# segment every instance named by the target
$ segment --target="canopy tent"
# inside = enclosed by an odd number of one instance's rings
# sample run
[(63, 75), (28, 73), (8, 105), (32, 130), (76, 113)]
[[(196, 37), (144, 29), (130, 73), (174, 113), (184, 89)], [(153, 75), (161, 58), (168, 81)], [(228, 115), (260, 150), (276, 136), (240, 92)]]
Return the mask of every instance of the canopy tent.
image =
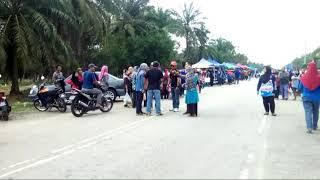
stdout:
[(219, 63), (217, 59), (214, 59), (210, 54), (208, 61), (214, 65), (214, 66), (218, 67), (222, 65), (222, 64)]
[(236, 65), (231, 63), (223, 63), (222, 65), (224, 66), (228, 69), (235, 69), (236, 67)]
[(200, 69), (205, 68), (209, 68), (215, 65), (213, 65), (213, 64), (203, 58), (199, 61), (199, 62), (191, 66), (194, 68)]

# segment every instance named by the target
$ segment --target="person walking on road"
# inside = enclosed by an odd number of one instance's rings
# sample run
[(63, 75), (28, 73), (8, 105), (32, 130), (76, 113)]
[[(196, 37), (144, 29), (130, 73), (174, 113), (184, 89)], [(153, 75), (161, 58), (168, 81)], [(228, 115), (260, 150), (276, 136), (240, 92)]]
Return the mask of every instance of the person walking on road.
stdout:
[(301, 82), (299, 86), (300, 93), (301, 91), (302, 93), (302, 99), (305, 112), (305, 116), (307, 129), (307, 133), (311, 134), (313, 130), (317, 130), (318, 128), (319, 111), (320, 93), (320, 75), (317, 69), (317, 65), (316, 62), (312, 61), (312, 62), (308, 64), (308, 68), (306, 72), (301, 78)]
[(177, 69), (177, 65), (176, 61), (172, 61), (170, 67), (171, 65), (170, 75), (169, 84), (171, 84), (171, 89), (172, 105), (172, 109), (170, 109), (170, 111), (177, 112), (179, 112), (180, 98), (180, 88), (179, 88), (181, 85), (181, 79), (179, 71)]
[(187, 70), (186, 82), (184, 86), (185, 86), (186, 91), (185, 102), (187, 105), (187, 111), (183, 114), (185, 115), (189, 114), (192, 117), (197, 117), (198, 115), (198, 107), (199, 97), (198, 93), (197, 88), (198, 81), (199, 79), (197, 75), (195, 75), (194, 68), (193, 70), (191, 66), (189, 66), (185, 69)]
[(274, 93), (275, 87), (275, 77), (272, 75), (271, 68), (270, 66), (266, 66), (265, 69), (265, 73), (260, 77), (257, 88), (257, 92), (262, 96), (263, 100), (263, 104), (265, 109), (265, 114), (263, 115), (269, 115), (270, 110), (272, 114), (272, 116), (276, 116), (275, 109)]
[(296, 100), (299, 93), (298, 90), (300, 82), (299, 73), (295, 73), (292, 77), (291, 80), (292, 78), (292, 89), (294, 97), (294, 100)]
[(160, 63), (159, 65), (159, 63), (155, 61), (153, 64), (152, 68), (146, 73), (145, 77), (147, 80), (148, 90), (147, 91), (147, 114), (150, 115), (151, 115), (151, 111), (152, 103), (153, 99), (155, 99), (155, 103), (156, 115), (159, 116), (163, 115), (161, 111), (161, 82), (163, 78), (163, 74), (161, 70), (159, 70)]
[(288, 100), (289, 92), (289, 81), (290, 83), (289, 75), (284, 69), (280, 74), (280, 92), (283, 100)]
[(140, 116), (144, 114), (142, 110), (142, 104), (145, 88), (144, 90), (145, 78), (146, 72), (148, 68), (148, 65), (146, 63), (142, 63), (139, 68), (136, 76), (135, 77), (135, 83), (136, 101), (136, 115)]

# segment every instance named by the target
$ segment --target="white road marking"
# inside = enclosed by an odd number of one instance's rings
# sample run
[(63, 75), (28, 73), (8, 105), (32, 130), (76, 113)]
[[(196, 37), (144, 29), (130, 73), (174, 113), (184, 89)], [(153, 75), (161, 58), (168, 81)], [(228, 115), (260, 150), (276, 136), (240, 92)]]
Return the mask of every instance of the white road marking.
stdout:
[(59, 149), (54, 150), (50, 153), (55, 154), (63, 151), (74, 147), (74, 145), (68, 145), (70, 146), (66, 146)]
[(266, 160), (268, 146), (267, 139), (268, 133), (271, 126), (271, 121), (267, 121), (270, 123), (266, 123), (265, 126), (265, 131), (266, 133), (263, 137), (263, 146), (261, 148), (259, 161), (258, 166), (258, 179), (264, 179), (265, 160)]
[(268, 120), (267, 116), (264, 116), (260, 125), (258, 129), (259, 136), (260, 134), (261, 136), (264, 131), (266, 126), (267, 118)]
[(62, 156), (63, 155), (58, 155), (45, 159), (35, 162), (31, 164), (17, 169), (4, 174), (0, 175), (0, 178), (4, 178), (8, 176), (12, 175), (25, 170), (28, 169), (39, 166), (40, 165), (47, 163)]
[[(73, 145), (69, 145), (62, 148), (51, 151), (51, 154), (55, 154), (57, 155), (53, 156), (43, 159), (37, 161), (33, 163), (17, 169), (11, 171), (4, 174), (0, 175), (0, 178), (2, 178), (21, 172), (25, 170), (45, 164), (50, 162), (61, 157), (72, 153), (76, 151), (76, 149), (81, 149), (89, 147), (107, 139), (110, 139), (112, 135), (115, 135), (123, 133), (131, 129), (136, 127), (138, 125), (153, 118), (154, 117), (148, 117), (141, 120), (137, 121), (124, 126), (101, 134), (90, 138), (88, 138), (77, 143), (78, 148), (74, 148), (77, 146)], [(23, 164), (30, 162), (33, 162), (30, 160), (26, 160), (29, 162), (23, 161)], [(18, 166), (18, 165), (18, 163), (16, 164), (10, 166), (14, 166), (13, 167)], [(1, 170), (5, 170), (9, 168), (4, 168)], [(22, 161), (20, 164), (19, 165), (21, 165), (22, 165)], [(91, 142), (89, 142), (93, 140), (95, 141)], [(100, 141), (98, 141), (99, 139), (100, 137)], [(83, 144), (86, 143), (88, 144)], [(69, 151), (64, 151), (67, 150)]]
[(30, 160), (28, 160), (14, 164), (10, 166), (9, 167), (9, 168), (13, 168), (20, 165), (25, 164), (30, 162)]

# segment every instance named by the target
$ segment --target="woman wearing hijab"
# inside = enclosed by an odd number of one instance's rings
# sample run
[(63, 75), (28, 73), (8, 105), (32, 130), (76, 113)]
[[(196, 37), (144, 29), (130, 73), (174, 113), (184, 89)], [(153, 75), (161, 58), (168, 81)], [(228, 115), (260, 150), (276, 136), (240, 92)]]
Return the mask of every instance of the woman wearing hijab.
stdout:
[(189, 67), (186, 67), (186, 71), (187, 71), (185, 87), (186, 91), (185, 102), (187, 105), (187, 111), (183, 114), (188, 114), (192, 117), (194, 117), (198, 116), (198, 106), (199, 98), (197, 89), (198, 77), (199, 76), (195, 75), (194, 69), (191, 68), (191, 66), (187, 66)]
[(307, 133), (311, 134), (313, 130), (317, 130), (318, 126), (319, 113), (320, 91), (320, 74), (319, 74), (317, 69), (317, 65), (315, 61), (312, 61), (312, 62), (308, 64), (308, 68), (306, 72), (302, 75), (301, 80), (299, 87), (300, 92), (302, 92), (302, 99), (305, 112), (306, 123), (307, 127)]
[(275, 111), (275, 110), (274, 91), (276, 90), (275, 85), (275, 77), (273, 76), (272, 75), (271, 67), (270, 66), (266, 66), (265, 68), (265, 72), (260, 78), (258, 83), (257, 90), (258, 94), (262, 94), (261, 95), (263, 99), (263, 102), (265, 110), (265, 114), (263, 115), (269, 115), (269, 111), (271, 110), (272, 116), (276, 116)]
[(99, 75), (99, 81), (107, 83), (109, 78), (108, 67), (104, 65), (103, 67), (102, 65), (101, 71)]
[(81, 90), (83, 81), (83, 72), (81, 68), (78, 68), (73, 74), (72, 72), (71, 79), (66, 82), (69, 84), (70, 84), (72, 89), (77, 89)]
[(103, 67), (102, 65), (101, 71), (98, 77), (98, 79), (102, 84), (103, 87), (106, 91), (108, 88), (108, 82), (109, 78), (108, 67), (104, 65)]
[(139, 116), (146, 114), (144, 112), (143, 114), (142, 107), (143, 95), (145, 91), (144, 84), (145, 86), (145, 75), (148, 68), (148, 65), (145, 63), (143, 63), (141, 64), (136, 76), (135, 77), (135, 83), (136, 101), (136, 115)]

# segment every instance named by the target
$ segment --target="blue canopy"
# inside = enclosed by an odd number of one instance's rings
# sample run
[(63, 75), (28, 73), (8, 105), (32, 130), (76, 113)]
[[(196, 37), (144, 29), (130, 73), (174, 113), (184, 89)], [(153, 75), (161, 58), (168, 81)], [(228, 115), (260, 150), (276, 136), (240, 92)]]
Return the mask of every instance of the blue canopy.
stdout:
[(209, 55), (209, 59), (206, 61), (209, 61), (211, 63), (215, 66), (220, 66), (223, 65), (219, 63), (217, 59), (216, 59), (211, 55)]

